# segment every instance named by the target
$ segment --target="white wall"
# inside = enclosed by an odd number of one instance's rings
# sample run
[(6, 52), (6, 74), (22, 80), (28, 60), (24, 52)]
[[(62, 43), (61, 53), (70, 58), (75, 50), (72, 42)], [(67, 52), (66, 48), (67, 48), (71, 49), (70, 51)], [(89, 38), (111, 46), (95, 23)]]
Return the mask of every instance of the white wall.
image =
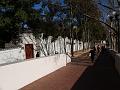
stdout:
[(0, 66), (0, 90), (15, 90), (19, 89), (28, 84), (48, 74), (64, 66), (66, 66), (66, 62), (70, 62), (72, 60), (69, 57), (64, 54), (55, 54), (57, 55), (47, 57), (39, 58), (35, 59), (22, 62), (18, 63), (10, 64), (11, 65)]
[[(54, 55), (56, 50), (59, 54), (64, 53), (65, 53), (64, 47), (66, 48), (66, 52), (71, 52), (71, 48), (70, 41), (68, 38), (65, 38), (65, 46), (64, 44), (64, 40), (63, 38), (59, 36), (58, 39), (53, 42), (51, 42), (52, 38), (52, 36), (49, 36), (49, 38), (47, 40), (43, 39), (43, 35), (40, 36), (39, 39), (35, 39), (35, 38), (32, 33), (23, 33), (21, 36), (22, 43), (21, 41), (20, 46), (23, 48), (21, 49), (22, 48), (11, 49), (0, 51), (0, 64), (14, 62), (18, 61), (22, 61), (26, 59), (25, 50), (25, 44), (33, 44), (34, 52), (34, 58), (36, 58), (36, 54), (38, 50), (40, 53), (40, 57), (44, 56), (48, 56), (47, 51), (49, 54), (50, 55)], [(79, 41), (75, 40), (74, 41), (74, 51), (82, 50), (83, 48), (83, 43)], [(87, 45), (88, 44), (85, 44), (85, 48)]]
[[(71, 48), (70, 41), (66, 36), (65, 41), (65, 46), (64, 44), (64, 40), (60, 35), (53, 43), (52, 40), (52, 36), (50, 36), (46, 39), (43, 39), (43, 34), (40, 34), (40, 35), (36, 40), (32, 33), (24, 33), (21, 35), (21, 39), (22, 41), (21, 46), (25, 48), (25, 44), (33, 44), (34, 52), (34, 57), (36, 57), (37, 50), (39, 53), (40, 51), (40, 56), (48, 56), (48, 52), (50, 56), (51, 55), (54, 55), (56, 50), (59, 54), (64, 53), (65, 53), (64, 47), (66, 48), (66, 52), (71, 52)], [(75, 40), (74, 41), (74, 51), (82, 50), (83, 48), (83, 43), (79, 41)], [(87, 43), (85, 43), (85, 48), (87, 47)], [(55, 44), (55, 48), (54, 46)]]
[(4, 50), (0, 51), (0, 64), (13, 62), (18, 61), (23, 61), (25, 58), (25, 54), (24, 49), (18, 48), (14, 48), (16, 49), (12, 49)]
[(24, 49), (25, 51), (25, 44), (33, 44), (33, 45), (34, 51), (33, 49), (34, 53), (34, 57), (36, 57), (36, 41), (34, 35), (33, 37), (33, 33), (23, 33), (22, 35), (21, 33), (21, 38), (22, 42), (20, 44)]
[(120, 76), (120, 54), (116, 54), (115, 57), (115, 66)]
[[(65, 46), (64, 43), (64, 39), (60, 36), (59, 35), (58, 39), (53, 42), (51, 42), (52, 38), (50, 35), (47, 40), (41, 38), (43, 37), (40, 37), (40, 39), (36, 39), (38, 40), (36, 41), (40, 43), (37, 43), (37, 46), (43, 48), (42, 51), (40, 48), (39, 52), (41, 53), (40, 56), (46, 56), (43, 54), (43, 50), (47, 56), (47, 52), (51, 55), (53, 55), (55, 52), (56, 51), (59, 53), (65, 53), (64, 46), (66, 48), (66, 52), (71, 52), (71, 48), (70, 41), (68, 38), (65, 38)], [(83, 43), (79, 41), (75, 40), (74, 41), (74, 51), (82, 50), (83, 48)], [(87, 44), (85, 44), (85, 47), (87, 47)], [(47, 43), (47, 47), (46, 49), (46, 45)], [(55, 48), (54, 46), (55, 44)]]

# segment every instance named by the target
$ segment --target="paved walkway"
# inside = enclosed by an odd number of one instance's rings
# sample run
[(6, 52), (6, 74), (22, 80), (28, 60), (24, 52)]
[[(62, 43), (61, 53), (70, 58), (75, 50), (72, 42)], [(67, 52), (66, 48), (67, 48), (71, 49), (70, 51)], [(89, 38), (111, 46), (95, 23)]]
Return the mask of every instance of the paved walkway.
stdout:
[(84, 54), (76, 58), (73, 58), (72, 60), (73, 62), (67, 65), (67, 66), (60, 69), (38, 80), (20, 89), (23, 90), (120, 90), (120, 78), (114, 67), (114, 61), (112, 57), (109, 52), (105, 51), (105, 53), (101, 53), (97, 60), (95, 64), (92, 63), (87, 55), (88, 54)]
[(114, 60), (112, 56), (109, 51), (109, 50), (106, 49), (104, 52), (100, 53), (100, 54), (96, 62), (93, 66), (89, 66), (84, 72), (74, 85), (71, 90), (120, 90), (120, 77), (115, 69), (114, 64)]

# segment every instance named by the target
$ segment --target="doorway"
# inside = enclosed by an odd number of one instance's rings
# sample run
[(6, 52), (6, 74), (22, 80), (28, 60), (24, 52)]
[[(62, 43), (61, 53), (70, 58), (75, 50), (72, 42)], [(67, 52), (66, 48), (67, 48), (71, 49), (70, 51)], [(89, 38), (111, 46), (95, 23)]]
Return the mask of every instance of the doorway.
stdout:
[(25, 44), (25, 49), (26, 59), (34, 58), (34, 57), (33, 44)]

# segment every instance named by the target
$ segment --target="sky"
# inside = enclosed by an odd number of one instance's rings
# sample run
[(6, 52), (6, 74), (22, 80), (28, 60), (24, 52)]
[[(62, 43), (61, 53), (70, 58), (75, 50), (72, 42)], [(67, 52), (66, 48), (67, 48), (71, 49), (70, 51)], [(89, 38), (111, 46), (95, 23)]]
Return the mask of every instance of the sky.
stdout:
[(35, 4), (33, 6), (34, 9), (38, 10), (42, 7), (40, 6), (47, 1), (49, 1), (53, 4), (57, 3), (58, 1), (62, 7), (65, 3), (64, 4), (64, 0), (41, 0), (42, 2)]
[[(101, 9), (100, 10), (102, 13), (101, 19), (104, 21), (106, 21), (106, 19), (107, 19), (109, 14), (109, 10), (106, 8), (100, 5), (97, 6)], [(97, 1), (104, 5), (108, 6), (108, 0), (99, 0)]]
[[(65, 5), (64, 0), (41, 0), (44, 1), (33, 5), (33, 7), (32, 8), (40, 11), (41, 10), (40, 14), (43, 15), (47, 15), (45, 14), (50, 13), (50, 11), (47, 5), (43, 8), (42, 6), (44, 3), (42, 2), (49, 1), (54, 4), (58, 2), (59, 2), (61, 6), (64, 6)], [(101, 9), (100, 10), (102, 13), (101, 19), (104, 21), (106, 21), (107, 17), (108, 19), (109, 10), (106, 8), (100, 5), (97, 6)], [(55, 19), (61, 20), (61, 17), (64, 17), (65, 19), (65, 14), (61, 14), (60, 12), (57, 12), (55, 16), (54, 15), (53, 20), (57, 20)], [(96, 0), (96, 1), (101, 3), (101, 4), (109, 6), (108, 5), (108, 0)], [(60, 17), (60, 15), (61, 15), (61, 16)]]
[[(59, 2), (61, 6), (64, 6), (65, 5), (64, 0), (42, 0), (43, 1), (33, 5), (33, 7), (32, 8), (39, 11), (40, 12), (40, 15), (44, 16), (47, 15), (48, 13), (50, 13), (50, 9), (48, 8), (48, 5), (44, 3), (46, 3), (46, 1), (50, 1), (52, 4), (56, 4), (57, 2)], [(65, 13), (59, 12), (60, 11), (56, 12), (55, 16), (53, 17), (53, 21), (57, 22), (56, 21), (62, 21), (66, 17), (66, 14)], [(45, 5), (45, 6), (44, 6)], [(53, 10), (54, 11), (54, 10)]]
[[(105, 22), (108, 18), (108, 14), (109, 15), (113, 14), (110, 12), (110, 9), (108, 9), (100, 5), (98, 5), (103, 14), (104, 18), (103, 19)], [(110, 6), (109, 7), (113, 8), (113, 7), (112, 7), (109, 5), (109, 1), (115, 2), (114, 3), (114, 7), (115, 10), (117, 6), (118, 8), (117, 1), (117, 0), (96, 0), (98, 1), (102, 4), (106, 6)]]

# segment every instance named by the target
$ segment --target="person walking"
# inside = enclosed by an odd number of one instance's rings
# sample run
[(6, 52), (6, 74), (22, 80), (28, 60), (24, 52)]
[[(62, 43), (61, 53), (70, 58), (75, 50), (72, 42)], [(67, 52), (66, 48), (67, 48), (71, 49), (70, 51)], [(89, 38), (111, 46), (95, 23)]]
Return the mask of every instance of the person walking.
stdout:
[(92, 64), (94, 62), (96, 53), (96, 50), (95, 45), (90, 51), (89, 53), (92, 55), (90, 55), (91, 57)]
[(101, 46), (97, 45), (97, 54), (101, 53), (100, 52), (100, 47)]

